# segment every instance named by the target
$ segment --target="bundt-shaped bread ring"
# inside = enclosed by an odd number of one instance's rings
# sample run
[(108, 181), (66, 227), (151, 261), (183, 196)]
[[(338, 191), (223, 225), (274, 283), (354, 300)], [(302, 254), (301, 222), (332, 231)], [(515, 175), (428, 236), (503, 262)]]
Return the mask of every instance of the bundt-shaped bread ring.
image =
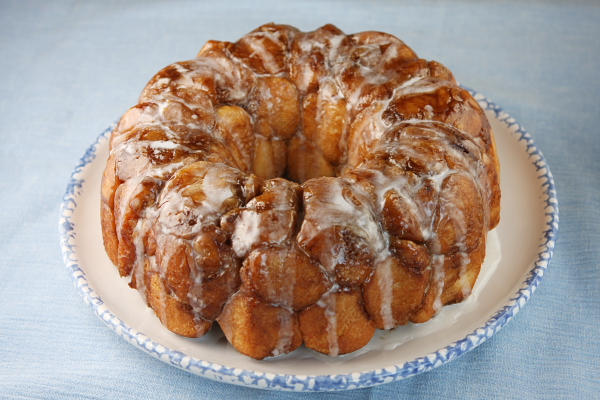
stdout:
[(386, 33), (364, 32), (348, 36), (330, 24), (307, 34), (289, 26), (265, 24), (235, 43), (208, 41), (195, 59), (169, 65), (152, 78), (138, 101), (121, 119), (111, 137), (110, 152), (102, 182), (101, 211), (104, 242), (109, 257), (170, 331), (189, 337), (202, 337), (217, 320), (230, 343), (242, 353), (258, 359), (291, 352), (303, 343), (316, 351), (334, 356), (352, 352), (364, 346), (378, 329), (391, 329), (409, 322), (422, 323), (433, 317), (443, 305), (460, 302), (470, 294), (484, 259), (487, 232), (498, 224), (500, 203), (499, 167), (491, 128), (482, 110), (468, 92), (457, 85), (451, 72), (438, 62), (421, 60), (402, 41)]

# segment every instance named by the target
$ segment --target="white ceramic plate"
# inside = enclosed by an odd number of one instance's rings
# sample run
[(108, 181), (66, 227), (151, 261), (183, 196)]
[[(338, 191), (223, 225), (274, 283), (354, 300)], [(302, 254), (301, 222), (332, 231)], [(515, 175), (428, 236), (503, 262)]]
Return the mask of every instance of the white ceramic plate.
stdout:
[(201, 339), (187, 339), (168, 332), (142, 301), (136, 290), (129, 288), (105, 254), (102, 242), (99, 213), (101, 176), (108, 153), (108, 139), (113, 126), (103, 132), (87, 151), (73, 173), (63, 200), (59, 225), (64, 259), (75, 286), (86, 302), (101, 319), (120, 336), (145, 352), (174, 366), (208, 378), (239, 385), (282, 390), (317, 391), (340, 390), (367, 387), (403, 379), (437, 367), (476, 347), (503, 327), (526, 302), (540, 282), (551, 258), (558, 228), (558, 206), (552, 175), (542, 155), (531, 138), (514, 120), (483, 96), (472, 93), (486, 111), (494, 130), (501, 162), (502, 198), (502, 215), (500, 225), (490, 237), (492, 246), (476, 288), (480, 295), (465, 304), (446, 307), (442, 316), (420, 326), (400, 327), (390, 332), (378, 332), (366, 350), (338, 358), (330, 358), (302, 348), (285, 356), (259, 361), (241, 355), (230, 346), (217, 328)]

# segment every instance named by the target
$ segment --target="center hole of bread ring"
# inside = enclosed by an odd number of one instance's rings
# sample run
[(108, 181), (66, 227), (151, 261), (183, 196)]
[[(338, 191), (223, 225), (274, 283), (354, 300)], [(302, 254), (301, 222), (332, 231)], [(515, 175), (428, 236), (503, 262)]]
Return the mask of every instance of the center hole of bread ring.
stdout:
[(235, 147), (234, 151), (239, 150), (239, 157), (244, 159), (244, 154), (252, 154), (252, 159), (247, 161), (253, 174), (265, 179), (283, 177), (298, 183), (302, 183), (312, 178), (338, 175), (345, 160), (345, 144), (349, 122), (346, 102), (334, 83), (326, 79), (322, 81), (319, 90), (301, 97), (295, 86), (287, 78), (278, 76), (258, 77), (256, 84), (249, 95), (247, 104), (243, 107), (228, 105), (218, 108), (219, 124), (224, 138)]

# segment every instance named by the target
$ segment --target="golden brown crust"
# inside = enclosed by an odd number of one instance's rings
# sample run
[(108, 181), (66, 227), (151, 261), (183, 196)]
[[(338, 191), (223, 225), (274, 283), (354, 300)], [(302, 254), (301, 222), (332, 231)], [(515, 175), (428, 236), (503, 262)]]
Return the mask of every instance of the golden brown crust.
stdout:
[(278, 305), (298, 311), (318, 301), (329, 289), (326, 275), (318, 263), (311, 259), (297, 246), (285, 247), (278, 245), (263, 247), (251, 253), (245, 260), (241, 272), (244, 290), (267, 303)]
[(232, 152), (235, 159), (242, 163), (244, 172), (248, 172), (252, 171), (255, 151), (255, 138), (254, 138), (252, 118), (244, 109), (238, 106), (228, 105), (217, 108), (217, 119), (219, 139), (229, 144), (229, 148)]
[(346, 149), (345, 142), (346, 144), (347, 127), (349, 123), (349, 118), (347, 114), (347, 103), (342, 95), (341, 96), (336, 84), (331, 80), (323, 79), (320, 83), (321, 90), (311, 93), (306, 96), (302, 105), (303, 117), (303, 133), (305, 137), (319, 149), (327, 161), (336, 166), (342, 164)]
[(239, 292), (232, 297), (219, 317), (218, 321), (229, 342), (241, 353), (256, 359), (262, 359), (266, 357), (287, 353), (296, 349), (302, 344), (302, 337), (296, 315), (284, 308), (268, 304), (246, 294)]
[(395, 247), (399, 250), (394, 253), (394, 257), (390, 257), (386, 262), (379, 264), (369, 281), (364, 286), (364, 298), (365, 308), (369, 315), (373, 318), (375, 325), (378, 329), (387, 329), (408, 323), (411, 316), (421, 308), (431, 273), (429, 253), (424, 247), (409, 241), (400, 241)]
[(364, 311), (360, 289), (355, 288), (344, 288), (327, 295), (323, 301), (325, 305), (314, 304), (299, 313), (300, 327), (306, 346), (321, 353), (334, 356), (350, 353), (364, 347), (371, 339), (375, 332), (375, 324)]
[(322, 152), (318, 149), (316, 145), (303, 137), (295, 136), (289, 141), (287, 153), (287, 175), (293, 182), (305, 182), (311, 179), (325, 176), (336, 177), (336, 171), (335, 166), (328, 162)]
[(254, 117), (254, 127), (255, 133), (268, 139), (277, 138), (283, 140), (287, 140), (295, 133), (300, 119), (299, 102), (298, 94), (295, 86), (287, 78), (276, 76), (270, 77), (262, 77), (258, 78), (256, 83), (249, 95), (247, 107), (249, 111)]

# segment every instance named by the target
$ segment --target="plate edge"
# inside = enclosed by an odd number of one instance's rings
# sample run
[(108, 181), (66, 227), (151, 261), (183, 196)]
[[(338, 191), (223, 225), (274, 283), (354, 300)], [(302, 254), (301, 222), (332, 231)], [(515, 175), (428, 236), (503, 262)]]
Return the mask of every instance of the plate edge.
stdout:
[(98, 146), (109, 137), (116, 124), (112, 124), (98, 136), (94, 143), (89, 147), (73, 171), (61, 203), (59, 223), (60, 243), (64, 261), (76, 289), (99, 318), (120, 336), (146, 353), (185, 371), (211, 379), (238, 385), (277, 390), (306, 391), (332, 391), (365, 388), (400, 380), (425, 372), (444, 364), (475, 348), (496, 333), (518, 313), (538, 287), (552, 258), (558, 234), (559, 208), (554, 180), (544, 156), (527, 131), (497, 105), (484, 96), (470, 89), (466, 88), (484, 110), (492, 111), (498, 121), (506, 124), (511, 135), (518, 135), (518, 141), (525, 141), (527, 153), (539, 173), (538, 179), (543, 179), (542, 185), (545, 205), (546, 228), (538, 246), (538, 259), (533, 263), (528, 275), (512, 298), (483, 325), (464, 338), (427, 355), (400, 365), (394, 365), (380, 369), (337, 375), (297, 375), (264, 373), (239, 369), (193, 358), (178, 351), (166, 348), (143, 334), (127, 326), (109, 310), (104, 307), (102, 299), (89, 285), (75, 255), (75, 234), (71, 216), (75, 209), (85, 181), (79, 177), (87, 165), (95, 159)]

